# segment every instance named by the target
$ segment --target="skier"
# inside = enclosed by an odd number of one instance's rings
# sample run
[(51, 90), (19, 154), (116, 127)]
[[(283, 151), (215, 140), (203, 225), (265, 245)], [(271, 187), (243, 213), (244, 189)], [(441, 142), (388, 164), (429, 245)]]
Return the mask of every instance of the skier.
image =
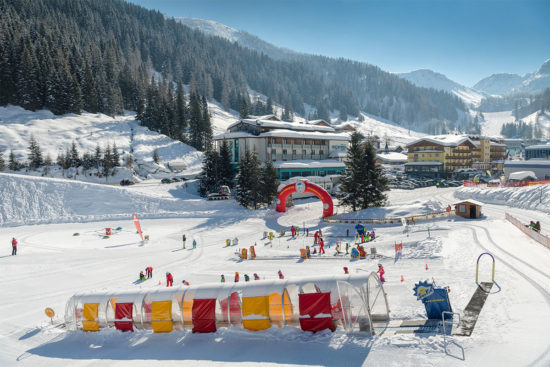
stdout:
[(281, 270), (279, 270), (278, 273), (279, 279), (284, 279), (284, 276)]
[(236, 236), (233, 240), (233, 246), (237, 246), (238, 244), (238, 239)]
[(235, 282), (239, 282), (239, 273), (237, 272), (235, 272), (234, 282), (237, 283)]
[(258, 274), (256, 273), (254, 273), (253, 276), (254, 276), (254, 280), (260, 280), (260, 278)]
[(244, 276), (245, 282), (249, 282), (250, 280), (249, 276), (247, 275), (249, 274), (245, 274)]
[(291, 234), (294, 239), (295, 236), (295, 227), (293, 226), (291, 226)]
[(540, 233), (541, 228), (540, 221), (537, 221), (534, 226), (533, 228), (535, 231)]
[(382, 264), (378, 264), (378, 269), (377, 273), (379, 273), (379, 277), (381, 282), (385, 282), (384, 276), (385, 272), (383, 267)]
[(344, 272), (345, 274), (349, 274), (349, 272), (348, 267), (343, 267)]
[(309, 235), (309, 228), (306, 228), (306, 237), (310, 236)]
[(142, 281), (146, 280), (145, 276), (142, 270), (141, 269), (139, 276), (139, 280)]
[(220, 279), (221, 283), (225, 283), (225, 278), (223, 274), (221, 276), (221, 281)]
[(168, 287), (172, 287), (173, 285), (173, 277), (170, 272), (166, 272), (166, 286)]
[(184, 233), (182, 237), (183, 245), (183, 249), (185, 249), (186, 240), (186, 236)]
[(190, 283), (184, 280), (182, 280), (182, 283), (187, 286), (191, 285), (190, 284)]
[(317, 244), (318, 242), (318, 240), (319, 234), (317, 230), (314, 234), (314, 244)]
[(196, 240), (194, 238), (193, 243), (193, 249), (195, 249), (197, 244)]
[(340, 243), (337, 243), (336, 245), (335, 252), (336, 250), (336, 255), (338, 255), (342, 252), (341, 251)]
[(17, 254), (17, 247), (18, 243), (15, 238), (12, 238), (12, 256)]
[(322, 238), (320, 241), (320, 247), (319, 254), (325, 254), (324, 246), (324, 242)]
[(346, 255), (350, 254), (349, 253), (349, 243), (346, 243)]
[(153, 268), (151, 266), (147, 266), (145, 270), (146, 270), (147, 279), (152, 278), (152, 274)]

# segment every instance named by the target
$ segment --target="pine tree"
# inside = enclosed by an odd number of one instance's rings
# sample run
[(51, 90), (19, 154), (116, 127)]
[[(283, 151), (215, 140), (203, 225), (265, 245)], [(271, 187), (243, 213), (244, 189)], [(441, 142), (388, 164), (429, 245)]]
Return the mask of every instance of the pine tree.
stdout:
[(37, 169), (43, 165), (43, 160), (42, 153), (38, 144), (33, 135), (31, 135), (28, 148), (29, 152), (29, 166), (34, 169)]
[(211, 149), (212, 147), (213, 135), (210, 114), (208, 110), (208, 106), (207, 102), (206, 97), (202, 96), (202, 119), (201, 123), (202, 141), (202, 149), (200, 150), (206, 151)]
[(220, 185), (228, 185), (232, 189), (234, 185), (235, 172), (232, 166), (231, 159), (231, 153), (228, 142), (224, 139), (220, 148), (219, 159)]
[(184, 90), (181, 81), (177, 85), (175, 108), (176, 130), (175, 134), (177, 139), (182, 140), (183, 136), (182, 137), (183, 132), (187, 127), (187, 123), (186, 104)]
[(17, 171), (20, 169), (20, 165), (21, 166), (14, 153), (13, 150), (11, 150), (9, 156), (9, 158), (8, 169), (12, 171)]
[(132, 154), (129, 154), (129, 153), (125, 155), (125, 167), (129, 169), (133, 169), (134, 160)]
[(261, 171), (259, 167), (260, 163), (255, 153), (247, 151), (244, 158), (239, 165), (239, 171), (237, 178), (236, 196), (239, 203), (240, 204), (245, 207), (252, 207), (257, 210), (258, 204), (262, 203), (260, 188), (260, 183)]
[(241, 119), (245, 119), (248, 118), (249, 114), (249, 111), (247, 102), (245, 98), (243, 97), (241, 102), (240, 113), (240, 117)]
[(103, 175), (107, 178), (112, 173), (111, 169), (113, 168), (112, 165), (113, 159), (112, 161), (112, 156), (111, 149), (109, 144), (107, 144), (104, 155), (103, 160)]
[(76, 145), (75, 141), (73, 141), (71, 145), (70, 153), (69, 157), (70, 161), (70, 166), (73, 167), (79, 167), (82, 163), (81, 161), (79, 152)]
[(99, 144), (97, 144), (95, 150), (93, 160), (95, 166), (98, 172), (102, 163), (102, 153)]
[(220, 155), (215, 151), (212, 150), (205, 152), (205, 157), (203, 162), (202, 171), (199, 177), (199, 193), (202, 197), (206, 197), (210, 193), (217, 192), (219, 188), (222, 183), (220, 172)]
[(363, 162), (365, 169), (363, 176), (363, 182), (361, 182), (361, 209), (382, 206), (386, 203), (387, 198), (384, 192), (388, 190), (388, 181), (381, 167), (376, 164), (376, 150), (371, 142), (367, 142), (363, 149), (364, 151), (364, 155)]
[(189, 106), (190, 111), (189, 122), (189, 144), (193, 147), (198, 150), (202, 150), (203, 146), (203, 132), (201, 128), (203, 123), (203, 121), (200, 98), (197, 91), (191, 92)]
[(270, 205), (273, 201), (277, 195), (278, 187), (280, 183), (277, 176), (277, 172), (271, 160), (267, 160), (264, 164), (264, 166), (261, 171), (260, 186), (260, 195), (263, 200), (263, 203)]
[(5, 168), (5, 162), (2, 151), (0, 151), (0, 171), (3, 171)]
[(350, 144), (348, 148), (347, 157), (345, 163), (346, 167), (346, 171), (342, 178), (341, 189), (343, 196), (341, 202), (347, 206), (351, 206), (353, 211), (355, 211), (362, 206), (362, 194), (364, 175), (366, 174), (363, 160), (364, 154), (364, 150), (361, 143), (362, 136), (358, 133), (354, 132), (351, 137)]
[(152, 158), (153, 158), (154, 163), (159, 164), (160, 159), (159, 156), (158, 149), (154, 149)]
[(112, 154), (112, 167), (119, 167), (120, 165), (120, 155), (117, 148), (116, 143), (113, 143)]

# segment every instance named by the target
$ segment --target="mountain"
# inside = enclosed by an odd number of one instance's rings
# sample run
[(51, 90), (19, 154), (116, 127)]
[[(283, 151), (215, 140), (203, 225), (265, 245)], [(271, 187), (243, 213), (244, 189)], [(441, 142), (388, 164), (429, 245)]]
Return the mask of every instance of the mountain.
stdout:
[(177, 21), (193, 29), (209, 35), (223, 38), (231, 42), (237, 43), (241, 46), (260, 52), (261, 52), (274, 59), (292, 59), (302, 54), (286, 48), (278, 47), (259, 38), (245, 31), (238, 30), (218, 22), (210, 20), (195, 18), (173, 18)]
[(444, 75), (428, 69), (421, 69), (407, 73), (398, 73), (399, 76), (409, 81), (415, 85), (420, 87), (437, 89), (438, 90), (443, 90), (454, 94), (468, 104), (478, 105), (484, 97), (481, 93), (457, 83), (449, 79)]
[(505, 95), (517, 93), (525, 93), (534, 94), (543, 92), (545, 89), (550, 88), (550, 59), (547, 59), (537, 71), (522, 76), (515, 74), (494, 74), (481, 80), (473, 86), (474, 89), (492, 95)]

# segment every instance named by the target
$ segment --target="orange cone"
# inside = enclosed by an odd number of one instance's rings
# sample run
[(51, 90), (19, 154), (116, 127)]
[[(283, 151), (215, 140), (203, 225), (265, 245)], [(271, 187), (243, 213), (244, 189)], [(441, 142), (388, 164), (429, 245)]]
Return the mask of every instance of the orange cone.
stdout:
[(401, 276), (401, 282), (405, 281), (404, 280), (404, 278), (402, 274)]
[(428, 264), (425, 265), (425, 270), (429, 270)]

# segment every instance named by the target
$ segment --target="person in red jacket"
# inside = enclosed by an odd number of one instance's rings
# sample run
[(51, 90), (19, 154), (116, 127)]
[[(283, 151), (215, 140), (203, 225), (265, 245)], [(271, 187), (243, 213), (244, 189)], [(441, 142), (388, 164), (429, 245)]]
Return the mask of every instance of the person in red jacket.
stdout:
[(166, 272), (166, 281), (167, 285), (166, 286), (168, 287), (172, 287), (173, 285), (173, 277), (170, 272)]
[(321, 237), (319, 244), (320, 243), (319, 255), (320, 254), (325, 254), (324, 245), (324, 241)]
[(237, 283), (235, 282), (239, 282), (239, 273), (237, 272), (235, 272), (234, 282)]
[(383, 267), (382, 264), (378, 264), (378, 268), (379, 268), (377, 272), (379, 275), (380, 280), (381, 282), (385, 282), (384, 276), (385, 272)]
[(17, 244), (18, 244), (15, 238), (12, 238), (12, 256), (17, 254)]
[(152, 278), (152, 274), (153, 268), (150, 266), (149, 266), (145, 268), (146, 272), (147, 279)]

